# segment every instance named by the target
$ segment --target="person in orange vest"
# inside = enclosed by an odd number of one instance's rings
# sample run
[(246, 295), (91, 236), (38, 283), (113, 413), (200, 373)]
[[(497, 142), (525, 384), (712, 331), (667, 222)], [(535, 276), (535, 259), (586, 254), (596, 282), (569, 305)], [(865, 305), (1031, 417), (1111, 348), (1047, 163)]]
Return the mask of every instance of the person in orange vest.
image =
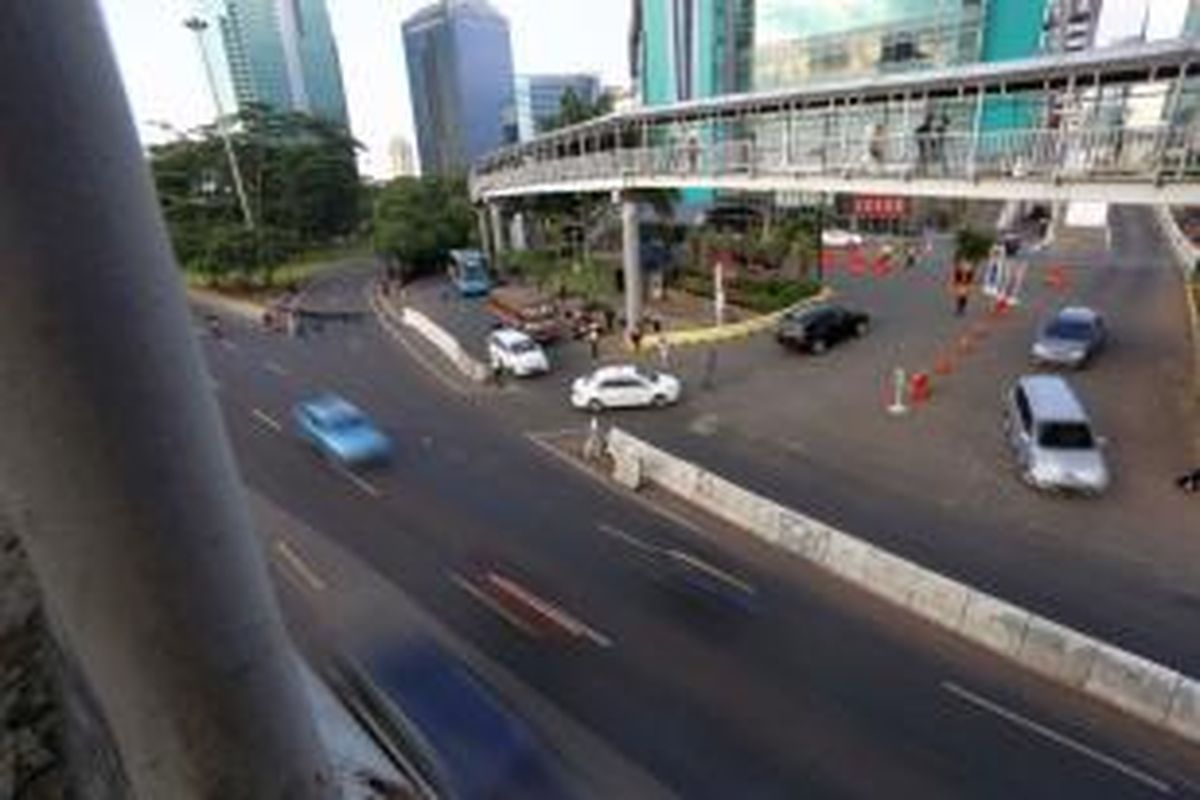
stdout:
[(965, 314), (969, 297), (971, 281), (971, 272), (960, 266), (956, 266), (954, 270), (952, 281), (952, 289), (955, 300), (955, 316), (962, 316)]

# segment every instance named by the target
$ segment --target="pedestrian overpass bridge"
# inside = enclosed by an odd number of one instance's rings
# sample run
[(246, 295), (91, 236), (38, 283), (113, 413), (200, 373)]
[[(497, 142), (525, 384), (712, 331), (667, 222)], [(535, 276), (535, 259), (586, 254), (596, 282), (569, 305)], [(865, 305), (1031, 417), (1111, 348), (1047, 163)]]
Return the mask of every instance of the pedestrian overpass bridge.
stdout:
[(475, 166), (469, 179), (473, 198), (482, 203), (537, 194), (695, 188), (760, 192), (828, 192), (1008, 200), (1097, 201), (1137, 204), (1200, 204), (1200, 57), (1200, 40), (1186, 39), (943, 69), (885, 75), (866, 80), (824, 82), (782, 91), (736, 95), (617, 113), (559, 130), (490, 154)]

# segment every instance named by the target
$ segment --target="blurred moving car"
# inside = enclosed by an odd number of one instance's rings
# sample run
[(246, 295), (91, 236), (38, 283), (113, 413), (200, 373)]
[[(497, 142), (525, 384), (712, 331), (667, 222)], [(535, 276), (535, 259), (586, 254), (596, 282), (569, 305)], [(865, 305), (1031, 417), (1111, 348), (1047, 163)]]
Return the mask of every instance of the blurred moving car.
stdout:
[(1105, 344), (1107, 333), (1102, 316), (1092, 309), (1080, 306), (1069, 306), (1061, 309), (1044, 324), (1031, 348), (1031, 357), (1035, 364), (1073, 368), (1079, 368), (1087, 364)]
[(1091, 494), (1103, 492), (1110, 484), (1110, 474), (1102, 450), (1106, 442), (1094, 435), (1091, 421), (1070, 385), (1064, 378), (1054, 375), (1030, 375), (1019, 378), (1005, 395), (1004, 426), (1023, 478), (1027, 483), (1039, 489), (1076, 491)]
[(681, 394), (682, 383), (677, 377), (638, 366), (625, 364), (600, 367), (591, 373), (576, 379), (572, 385), (570, 400), (574, 407), (598, 412), (608, 408), (642, 407), (647, 406), (661, 407), (677, 402)]
[(842, 229), (834, 228), (827, 228), (821, 231), (822, 246), (839, 248), (844, 247), (858, 247), (863, 245), (864, 239), (860, 234)]
[(344, 701), (369, 728), (394, 761), (405, 769), (427, 797), (460, 800), (498, 800), (502, 798), (541, 800), (573, 797), (559, 766), (522, 720), (510, 712), (469, 669), (429, 639), (417, 639), (379, 652), (361, 662), (343, 658), (335, 666)]
[(492, 332), (487, 339), (487, 344), (490, 363), (518, 377), (525, 377), (549, 372), (549, 361), (543, 348), (528, 335), (520, 331), (507, 328), (503, 328)]
[(297, 434), (325, 457), (345, 466), (353, 467), (386, 461), (391, 456), (391, 441), (363, 412), (346, 400), (334, 394), (326, 394), (298, 403), (293, 409), (293, 418)]
[(486, 296), (493, 287), (485, 256), (479, 250), (460, 249), (450, 251), (450, 262), (447, 270), (461, 297), (473, 297)]
[(790, 312), (781, 319), (776, 330), (776, 340), (785, 346), (815, 354), (822, 354), (831, 346), (849, 338), (865, 336), (870, 329), (870, 319), (868, 314), (832, 304), (823, 304)]

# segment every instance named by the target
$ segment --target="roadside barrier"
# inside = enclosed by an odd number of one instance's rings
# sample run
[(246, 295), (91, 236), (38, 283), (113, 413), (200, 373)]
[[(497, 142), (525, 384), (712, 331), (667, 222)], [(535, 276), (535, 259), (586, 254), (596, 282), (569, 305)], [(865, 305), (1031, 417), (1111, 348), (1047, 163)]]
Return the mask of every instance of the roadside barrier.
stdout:
[(791, 312), (828, 301), (834, 295), (830, 289), (824, 288), (815, 295), (780, 311), (762, 315), (739, 322), (713, 326), (680, 329), (645, 335), (642, 341), (642, 350), (652, 350), (657, 347), (660, 340), (665, 340), (670, 347), (684, 347), (737, 339), (755, 334), (772, 327), (785, 315)]
[(924, 403), (929, 400), (932, 394), (932, 386), (928, 373), (918, 372), (912, 375), (909, 382), (909, 401), (912, 406), (916, 406)]
[(1200, 743), (1200, 681), (1177, 671), (1094, 638), (930, 570), (741, 487), (615, 427), (608, 432), (608, 449), (614, 460), (614, 474), (623, 477), (626, 485), (654, 484), (761, 539), (830, 572), (855, 585), (1034, 672), (1195, 743)]
[(455, 337), (423, 313), (409, 306), (403, 306), (398, 311), (379, 294), (375, 294), (377, 312), (385, 315), (390, 319), (416, 331), (448, 359), (455, 368), (472, 381), (484, 384), (490, 377), (490, 371), (487, 366), (468, 354)]

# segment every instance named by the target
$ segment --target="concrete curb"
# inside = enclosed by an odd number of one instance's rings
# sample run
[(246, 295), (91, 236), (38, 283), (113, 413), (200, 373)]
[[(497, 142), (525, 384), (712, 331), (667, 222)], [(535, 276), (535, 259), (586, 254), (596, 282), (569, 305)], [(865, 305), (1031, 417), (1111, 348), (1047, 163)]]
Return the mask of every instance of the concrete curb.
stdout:
[(796, 310), (827, 301), (834, 295), (831, 289), (823, 288), (819, 293), (787, 308), (739, 322), (718, 326), (684, 329), (648, 335), (643, 339), (643, 347), (653, 347), (664, 338), (671, 347), (682, 347), (713, 343), (741, 338), (757, 333), (775, 325), (782, 316)]
[[(1197, 260), (1200, 256), (1200, 249), (1191, 242), (1178, 226), (1168, 206), (1155, 206), (1155, 215), (1160, 227), (1170, 242), (1183, 275), (1185, 301), (1188, 309), (1190, 332), (1193, 348), (1192, 391), (1193, 398), (1200, 404), (1200, 277), (1192, 278)], [(1194, 437), (1194, 448), (1200, 456), (1200, 429)]]
[(614, 427), (606, 437), (616, 470), (657, 485), (768, 542), (829, 571), (871, 593), (1041, 675), (1195, 743), (1200, 743), (1200, 681), (1057, 623), (923, 567), (745, 489)]
[(372, 293), (375, 300), (373, 307), (376, 313), (385, 315), (391, 320), (415, 331), (423, 337), (431, 344), (462, 374), (470, 380), (477, 383), (484, 383), (490, 378), (490, 371), (487, 366), (468, 354), (455, 337), (423, 313), (409, 306), (401, 306), (398, 310), (376, 292)]

